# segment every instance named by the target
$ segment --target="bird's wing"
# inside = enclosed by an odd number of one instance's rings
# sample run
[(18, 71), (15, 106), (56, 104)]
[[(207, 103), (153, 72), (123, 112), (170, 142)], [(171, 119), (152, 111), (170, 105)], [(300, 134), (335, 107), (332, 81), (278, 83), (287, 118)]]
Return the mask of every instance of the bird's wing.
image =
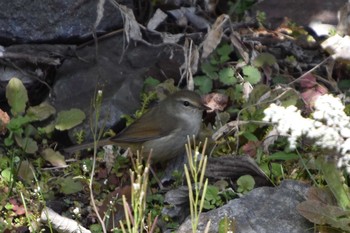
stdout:
[(170, 124), (163, 122), (157, 122), (149, 124), (155, 120), (153, 111), (157, 111), (157, 109), (151, 109), (149, 112), (145, 113), (142, 117), (138, 119), (125, 129), (115, 136), (110, 139), (112, 141), (118, 143), (133, 143), (142, 142), (150, 140), (159, 138), (170, 134), (174, 128), (170, 125), (175, 123)]

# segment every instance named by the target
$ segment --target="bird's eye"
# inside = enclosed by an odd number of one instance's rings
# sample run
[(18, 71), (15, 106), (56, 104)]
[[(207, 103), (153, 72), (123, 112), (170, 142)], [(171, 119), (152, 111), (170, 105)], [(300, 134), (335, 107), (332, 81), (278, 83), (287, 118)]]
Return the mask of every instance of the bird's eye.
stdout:
[(186, 107), (190, 105), (191, 104), (187, 101), (184, 101), (183, 103), (184, 107), (185, 105)]

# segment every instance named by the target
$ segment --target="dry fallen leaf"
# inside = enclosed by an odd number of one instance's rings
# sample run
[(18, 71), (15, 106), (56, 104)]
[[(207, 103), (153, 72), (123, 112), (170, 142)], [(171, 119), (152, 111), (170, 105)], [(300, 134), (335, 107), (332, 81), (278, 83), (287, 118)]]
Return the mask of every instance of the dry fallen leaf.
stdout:
[(207, 35), (205, 39), (201, 45), (202, 45), (203, 49), (202, 55), (202, 59), (206, 58), (213, 52), (220, 42), (223, 35), (223, 27), (225, 23), (229, 18), (229, 16), (224, 14), (221, 14), (216, 20), (214, 24), (207, 34)]
[(134, 15), (133, 10), (124, 5), (122, 5), (114, 1), (110, 1), (120, 12), (123, 18), (124, 22), (124, 31), (126, 42), (128, 43), (130, 42), (130, 38), (136, 41), (142, 41), (142, 35), (140, 27)]
[(43, 158), (47, 161), (52, 165), (56, 167), (65, 167), (67, 165), (65, 161), (65, 159), (63, 155), (57, 151), (52, 150), (54, 149), (48, 148), (42, 152), (42, 154)]
[(165, 14), (162, 10), (158, 8), (151, 19), (149, 21), (147, 25), (147, 29), (151, 30), (155, 30), (159, 25), (160, 24), (167, 18), (167, 14)]
[(240, 38), (240, 37), (239, 33), (233, 31), (230, 36), (230, 40), (234, 47), (247, 65), (249, 62), (249, 51), (247, 47), (243, 44)]
[(9, 122), (10, 122), (10, 118), (8, 114), (0, 109), (0, 134), (5, 134), (7, 130), (7, 128), (6, 127)]
[(204, 104), (212, 109), (207, 111), (209, 112), (212, 112), (216, 110), (223, 111), (227, 105), (228, 101), (228, 97), (226, 95), (219, 93), (213, 93), (206, 95), (203, 98), (203, 102), (206, 103)]

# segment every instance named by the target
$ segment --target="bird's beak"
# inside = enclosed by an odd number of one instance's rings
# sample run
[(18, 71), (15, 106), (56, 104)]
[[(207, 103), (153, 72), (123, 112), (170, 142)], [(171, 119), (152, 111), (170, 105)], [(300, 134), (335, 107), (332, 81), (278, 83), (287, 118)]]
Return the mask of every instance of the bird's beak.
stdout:
[(203, 104), (201, 104), (201, 109), (204, 110), (213, 110), (211, 108)]

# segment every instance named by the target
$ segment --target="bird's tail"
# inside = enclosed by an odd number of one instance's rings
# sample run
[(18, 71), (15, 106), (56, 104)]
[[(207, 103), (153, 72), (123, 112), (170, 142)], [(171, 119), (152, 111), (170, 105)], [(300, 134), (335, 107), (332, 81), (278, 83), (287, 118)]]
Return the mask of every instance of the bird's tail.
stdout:
[[(93, 142), (90, 142), (82, 144), (72, 146), (64, 149), (64, 152), (71, 154), (77, 151), (85, 150), (91, 148), (93, 148), (95, 143)], [(106, 145), (110, 145), (114, 143), (112, 142), (111, 142), (109, 138), (108, 139), (104, 139), (97, 142), (97, 147), (101, 147)]]

